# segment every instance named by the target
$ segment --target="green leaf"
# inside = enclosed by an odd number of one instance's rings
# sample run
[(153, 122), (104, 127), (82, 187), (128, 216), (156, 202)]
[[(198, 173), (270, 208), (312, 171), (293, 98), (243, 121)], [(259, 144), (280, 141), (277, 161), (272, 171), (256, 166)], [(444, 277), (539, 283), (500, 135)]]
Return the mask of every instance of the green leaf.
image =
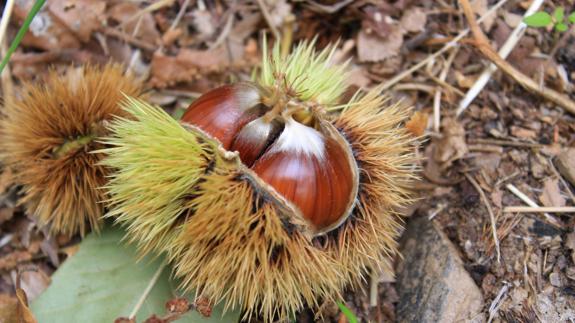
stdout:
[(575, 12), (572, 12), (568, 17), (569, 22), (574, 23), (575, 25)]
[(17, 33), (11, 45), (7, 51), (5, 56), (2, 60), (0, 64), (0, 75), (7, 64), (11, 56), (17, 48), (21, 41), (25, 35), (32, 21), (36, 15), (40, 10), (46, 0), (36, 0), (30, 11), (28, 15), (25, 19), (23, 24)]
[(534, 27), (545, 27), (552, 23), (552, 18), (548, 13), (541, 11), (543, 12), (537, 12), (529, 16), (525, 17), (523, 21), (529, 26)]
[(358, 321), (358, 320), (354, 313), (342, 302), (337, 302), (337, 304), (341, 311), (346, 317), (348, 319), (349, 323), (357, 323)]
[[(42, 295), (32, 303), (31, 308), (38, 321), (43, 323), (112, 322), (119, 317), (128, 317), (163, 262), (163, 259), (152, 259), (148, 257), (136, 262), (136, 254), (133, 246), (126, 246), (121, 240), (124, 234), (123, 230), (115, 228), (104, 228), (100, 235), (90, 234), (83, 240), (77, 253), (65, 262), (52, 277), (52, 283)], [(136, 316), (137, 322), (142, 322), (153, 314), (160, 316), (166, 315), (165, 302), (180, 294), (175, 289), (177, 283), (170, 279), (169, 270), (166, 266)], [(240, 314), (238, 310), (228, 312), (222, 317), (222, 305), (214, 306), (211, 318), (205, 318), (195, 311), (185, 314), (177, 323), (199, 323), (238, 322)], [(190, 302), (194, 295), (189, 295)]]
[(565, 11), (563, 7), (557, 7), (554, 12), (553, 14), (553, 18), (554, 18), (556, 23), (559, 23), (563, 21), (565, 13)]
[(564, 32), (565, 31), (569, 28), (568, 27), (565, 23), (562, 22), (555, 25), (555, 27), (556, 31), (560, 32)]

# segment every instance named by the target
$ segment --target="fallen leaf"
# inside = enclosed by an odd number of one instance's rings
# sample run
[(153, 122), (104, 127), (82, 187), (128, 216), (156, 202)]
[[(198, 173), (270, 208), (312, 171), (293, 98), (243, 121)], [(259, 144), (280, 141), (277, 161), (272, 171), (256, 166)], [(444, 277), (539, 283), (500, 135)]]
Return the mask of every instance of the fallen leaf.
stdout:
[(405, 125), (405, 126), (414, 136), (418, 136), (418, 137), (423, 135), (428, 125), (428, 122), (429, 116), (426, 112), (416, 111)]
[(26, 251), (14, 251), (0, 258), (0, 270), (10, 270), (14, 268), (20, 263), (31, 260), (32, 259), (32, 255), (30, 252)]
[[(82, 45), (74, 33), (70, 30), (62, 23), (49, 11), (40, 11), (34, 18), (31, 23), (28, 31), (22, 41), (22, 45), (45, 50), (77, 49)], [(17, 1), (13, 11), (14, 17), (21, 21), (25, 19), (32, 5), (32, 1)]]
[[(51, 279), (45, 272), (40, 269), (35, 270), (27, 270), (20, 273), (19, 281), (20, 289), (24, 291), (27, 297), (27, 301), (33, 301), (50, 285)], [(13, 280), (18, 279), (16, 274), (17, 273), (13, 272)]]
[(83, 42), (87, 42), (89, 41), (94, 30), (100, 29), (105, 18), (104, 14), (106, 7), (105, 1), (97, 0), (69, 0), (67, 1), (50, 1), (48, 8), (51, 13), (70, 30)]
[(374, 34), (369, 34), (363, 30), (359, 32), (357, 43), (358, 58), (360, 62), (375, 62), (383, 60), (390, 57), (397, 56), (403, 43), (403, 31), (400, 27), (395, 27), (388, 36), (384, 39)]
[[(488, 0), (471, 0), (470, 3), (474, 13), (478, 14), (479, 16), (483, 16), (489, 9), (489, 7)], [(493, 25), (495, 21), (496, 17), (496, 15), (491, 15), (487, 17), (486, 17), (483, 22), (482, 24), (485, 28), (486, 31), (489, 31)]]
[(22, 289), (18, 288), (16, 290), (16, 296), (18, 300), (17, 309), (17, 315), (19, 319), (18, 323), (36, 323), (38, 322), (28, 306), (28, 300), (25, 292)]
[(536, 132), (532, 130), (516, 126), (510, 126), (510, 131), (513, 136), (518, 138), (525, 139), (533, 140), (537, 138), (537, 132)]
[(419, 32), (424, 30), (427, 22), (427, 15), (424, 10), (419, 7), (412, 7), (405, 12), (402, 17), (399, 24), (405, 31), (410, 32)]
[(175, 84), (179, 82), (191, 81), (206, 73), (223, 70), (230, 66), (234, 61), (238, 61), (243, 55), (243, 46), (234, 42), (229, 42), (231, 49), (233, 61), (231, 61), (226, 46), (219, 46), (218, 48), (206, 50), (184, 49), (180, 50), (177, 56), (168, 56), (160, 52), (156, 52), (152, 58), (151, 67), (151, 85), (160, 88)]
[(454, 119), (450, 118), (445, 118), (442, 122), (442, 138), (437, 141), (434, 146), (435, 148), (433, 158), (442, 165), (442, 170), (449, 166), (452, 162), (461, 158), (468, 153), (468, 148), (465, 139), (465, 131), (462, 125)]
[(17, 312), (18, 300), (16, 297), (6, 294), (0, 294), (0, 322), (5, 323), (17, 323), (18, 321)]
[(569, 148), (563, 152), (558, 155), (556, 161), (557, 168), (563, 177), (573, 185), (575, 185), (575, 148)]
[(541, 202), (544, 206), (551, 207), (562, 207), (566, 205), (566, 200), (561, 194), (559, 187), (559, 182), (557, 179), (547, 178), (544, 182), (543, 191), (539, 198)]
[(161, 36), (156, 27), (156, 24), (152, 15), (150, 12), (143, 13), (139, 18), (135, 19), (133, 17), (140, 13), (142, 9), (136, 3), (126, 2), (120, 2), (108, 10), (109, 17), (121, 25), (124, 32), (153, 45), (159, 44), (161, 40)]

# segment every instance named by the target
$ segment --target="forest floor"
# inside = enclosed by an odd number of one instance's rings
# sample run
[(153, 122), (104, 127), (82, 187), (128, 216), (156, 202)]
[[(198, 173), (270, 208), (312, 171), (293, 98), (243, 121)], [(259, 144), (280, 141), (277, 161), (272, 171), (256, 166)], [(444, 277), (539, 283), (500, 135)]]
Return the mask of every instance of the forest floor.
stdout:
[[(258, 64), (264, 31), (270, 40), (281, 34), (284, 41), (292, 42), (317, 37), (318, 48), (338, 42), (335, 58), (340, 61), (350, 60), (349, 86), (353, 88), (369, 88), (384, 83), (387, 94), (412, 106), (420, 114), (414, 130), (429, 137), (418, 152), (422, 161), (422, 177), (415, 185), (421, 199), (405, 211), (407, 224), (415, 216), (430, 218), (455, 247), (463, 265), (482, 295), (484, 320), (491, 315), (495, 321), (524, 322), (575, 321), (575, 219), (572, 213), (559, 213), (575, 205), (575, 115), (564, 106), (524, 87), (507, 72), (496, 71), (474, 100), (459, 114), (460, 102), (490, 62), (479, 49), (481, 42), (471, 32), (457, 37), (470, 26), (457, 1), (367, 0), (288, 1), (284, 0), (239, 1), (165, 0), (151, 1), (49, 0), (31, 27), (2, 78), (2, 93), (17, 92), (22, 82), (41, 81), (50, 69), (63, 70), (73, 65), (119, 62), (145, 81), (152, 102), (173, 113), (180, 113), (200, 94), (224, 82), (246, 79)], [(18, 206), (18, 188), (12, 185), (11, 173), (4, 171), (0, 177), (0, 295), (13, 295), (17, 268), (34, 263), (38, 270), (29, 273), (25, 282), (34, 299), (49, 283), (51, 274), (75, 251), (79, 238), (48, 238)], [(506, 60), (517, 71), (535, 81), (539, 88), (551, 89), (572, 101), (575, 96), (575, 33), (574, 28), (562, 33), (542, 28), (528, 28)], [(361, 321), (395, 322), (400, 298), (396, 278), (382, 274), (373, 285), (368, 277), (364, 286), (345, 293), (345, 302)], [(477, 17), (487, 15), (480, 25), (492, 48), (499, 49), (519, 24), (532, 1), (509, 0), (491, 14), (489, 10), (499, 1), (470, 0)], [(17, 1), (5, 42), (12, 40), (33, 1)], [(323, 306), (323, 319), (337, 323), (348, 320), (334, 304)], [(562, 5), (567, 13), (575, 10), (573, 0), (548, 1), (539, 9), (549, 12)], [(528, 202), (547, 207), (553, 212), (516, 212), (507, 207), (530, 206)], [(377, 306), (370, 306), (370, 289), (377, 285)], [(298, 321), (312, 320), (315, 313), (301, 313)], [(443, 49), (457, 38), (458, 45)], [(420, 62), (422, 66), (412, 71), (407, 71)]]

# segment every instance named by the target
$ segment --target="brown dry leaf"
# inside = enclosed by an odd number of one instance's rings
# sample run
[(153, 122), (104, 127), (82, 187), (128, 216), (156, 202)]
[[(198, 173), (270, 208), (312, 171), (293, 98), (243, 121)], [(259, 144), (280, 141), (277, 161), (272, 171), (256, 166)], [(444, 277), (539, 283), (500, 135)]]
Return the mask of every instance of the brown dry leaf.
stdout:
[(38, 323), (28, 306), (28, 300), (26, 294), (23, 290), (18, 288), (16, 291), (16, 296), (18, 300), (17, 309), (17, 316), (19, 319), (18, 323)]
[[(62, 23), (49, 11), (40, 11), (34, 18), (28, 31), (22, 41), (22, 45), (45, 50), (79, 49), (81, 44), (75, 34)], [(25, 19), (34, 1), (30, 0), (24, 1), (17, 1), (14, 7), (14, 17), (20, 21)]]
[(394, 26), (392, 30), (385, 40), (384, 39), (374, 34), (369, 34), (364, 30), (360, 31), (358, 36), (357, 43), (358, 58), (360, 62), (375, 62), (383, 60), (390, 57), (397, 56), (399, 53), (403, 43), (403, 30), (397, 26)]
[(170, 29), (163, 34), (162, 39), (162, 43), (166, 46), (170, 46), (175, 43), (175, 42), (183, 33), (183, 29), (181, 28), (173, 28), (175, 29)]
[(472, 87), (476, 81), (477, 76), (467, 76), (455, 69), (454, 73), (457, 83), (460, 88), (468, 89)]
[[(20, 275), (20, 287), (26, 294), (28, 300), (32, 301), (38, 297), (51, 283), (51, 278), (43, 271), (40, 269), (35, 270), (30, 270), (22, 271)], [(17, 279), (15, 272), (14, 271), (13, 280)]]
[(17, 311), (18, 301), (16, 297), (6, 294), (0, 294), (0, 323), (18, 323)]
[[(195, 79), (201, 76), (201, 74), (222, 70), (231, 65), (230, 58), (225, 45), (214, 49), (208, 50), (182, 49), (177, 56), (167, 56), (160, 52), (154, 53), (151, 64), (151, 85), (160, 88), (175, 84), (179, 82), (190, 81)], [(228, 42), (232, 51), (232, 55), (237, 55), (235, 60), (239, 60), (243, 55), (243, 46), (234, 42)]]
[(542, 204), (547, 207), (562, 207), (566, 205), (566, 200), (561, 194), (559, 187), (559, 182), (557, 179), (547, 178), (544, 182), (543, 191), (539, 198)]
[(32, 259), (32, 255), (30, 252), (26, 251), (14, 251), (0, 258), (0, 270), (10, 270), (14, 268), (20, 263), (28, 261)]
[[(471, 6), (474, 12), (480, 16), (483, 16), (489, 9), (489, 7), (488, 0), (473, 0), (471, 1), (470, 2)], [(486, 31), (489, 31), (493, 25), (494, 22), (496, 18), (495, 14), (485, 18), (482, 24), (485, 28)]]
[(565, 179), (573, 185), (575, 185), (575, 148), (569, 148), (557, 156), (556, 163), (558, 170)]
[(537, 138), (537, 132), (533, 130), (528, 129), (516, 126), (511, 126), (510, 129), (511, 134), (515, 137), (523, 139), (533, 140)]
[(503, 13), (503, 17), (505, 22), (510, 28), (514, 28), (522, 22), (523, 18), (521, 15), (515, 14), (508, 11), (504, 11)]
[(418, 136), (418, 137), (423, 135), (428, 125), (429, 116), (426, 112), (416, 111), (405, 125), (405, 126), (413, 135)]
[(427, 22), (427, 15), (424, 10), (419, 7), (412, 7), (405, 12), (402, 17), (400, 21), (400, 25), (405, 31), (410, 32), (419, 32), (424, 30)]
[(443, 137), (439, 140), (437, 142), (433, 156), (436, 161), (442, 164), (442, 168), (448, 167), (452, 162), (465, 156), (468, 152), (468, 148), (465, 139), (465, 131), (462, 125), (452, 118), (445, 118), (442, 123), (442, 133)]
[(83, 42), (87, 42), (89, 41), (94, 30), (99, 29), (105, 20), (104, 14), (106, 7), (105, 1), (97, 0), (70, 0), (66, 1), (55, 1), (49, 2), (48, 10), (70, 30)]
[(113, 20), (122, 25), (124, 32), (131, 35), (136, 31), (136, 32), (133, 36), (146, 42), (152, 44), (159, 44), (161, 40), (160, 32), (156, 29), (156, 24), (152, 15), (150, 12), (143, 13), (139, 18), (133, 19), (134, 16), (141, 12), (141, 8), (136, 3), (124, 2), (120, 2), (108, 10), (109, 17)]

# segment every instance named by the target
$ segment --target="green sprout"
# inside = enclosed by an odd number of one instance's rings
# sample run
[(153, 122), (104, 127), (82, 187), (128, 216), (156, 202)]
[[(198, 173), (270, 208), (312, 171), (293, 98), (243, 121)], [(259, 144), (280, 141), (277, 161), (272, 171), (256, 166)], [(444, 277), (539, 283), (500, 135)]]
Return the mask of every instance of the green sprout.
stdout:
[(528, 16), (524, 18), (523, 22), (531, 27), (541, 27), (545, 28), (551, 26), (558, 32), (563, 32), (568, 30), (570, 24), (575, 24), (575, 11), (570, 13), (567, 17), (565, 14), (565, 9), (562, 7), (557, 7), (554, 11), (552, 15), (544, 11), (540, 11)]

